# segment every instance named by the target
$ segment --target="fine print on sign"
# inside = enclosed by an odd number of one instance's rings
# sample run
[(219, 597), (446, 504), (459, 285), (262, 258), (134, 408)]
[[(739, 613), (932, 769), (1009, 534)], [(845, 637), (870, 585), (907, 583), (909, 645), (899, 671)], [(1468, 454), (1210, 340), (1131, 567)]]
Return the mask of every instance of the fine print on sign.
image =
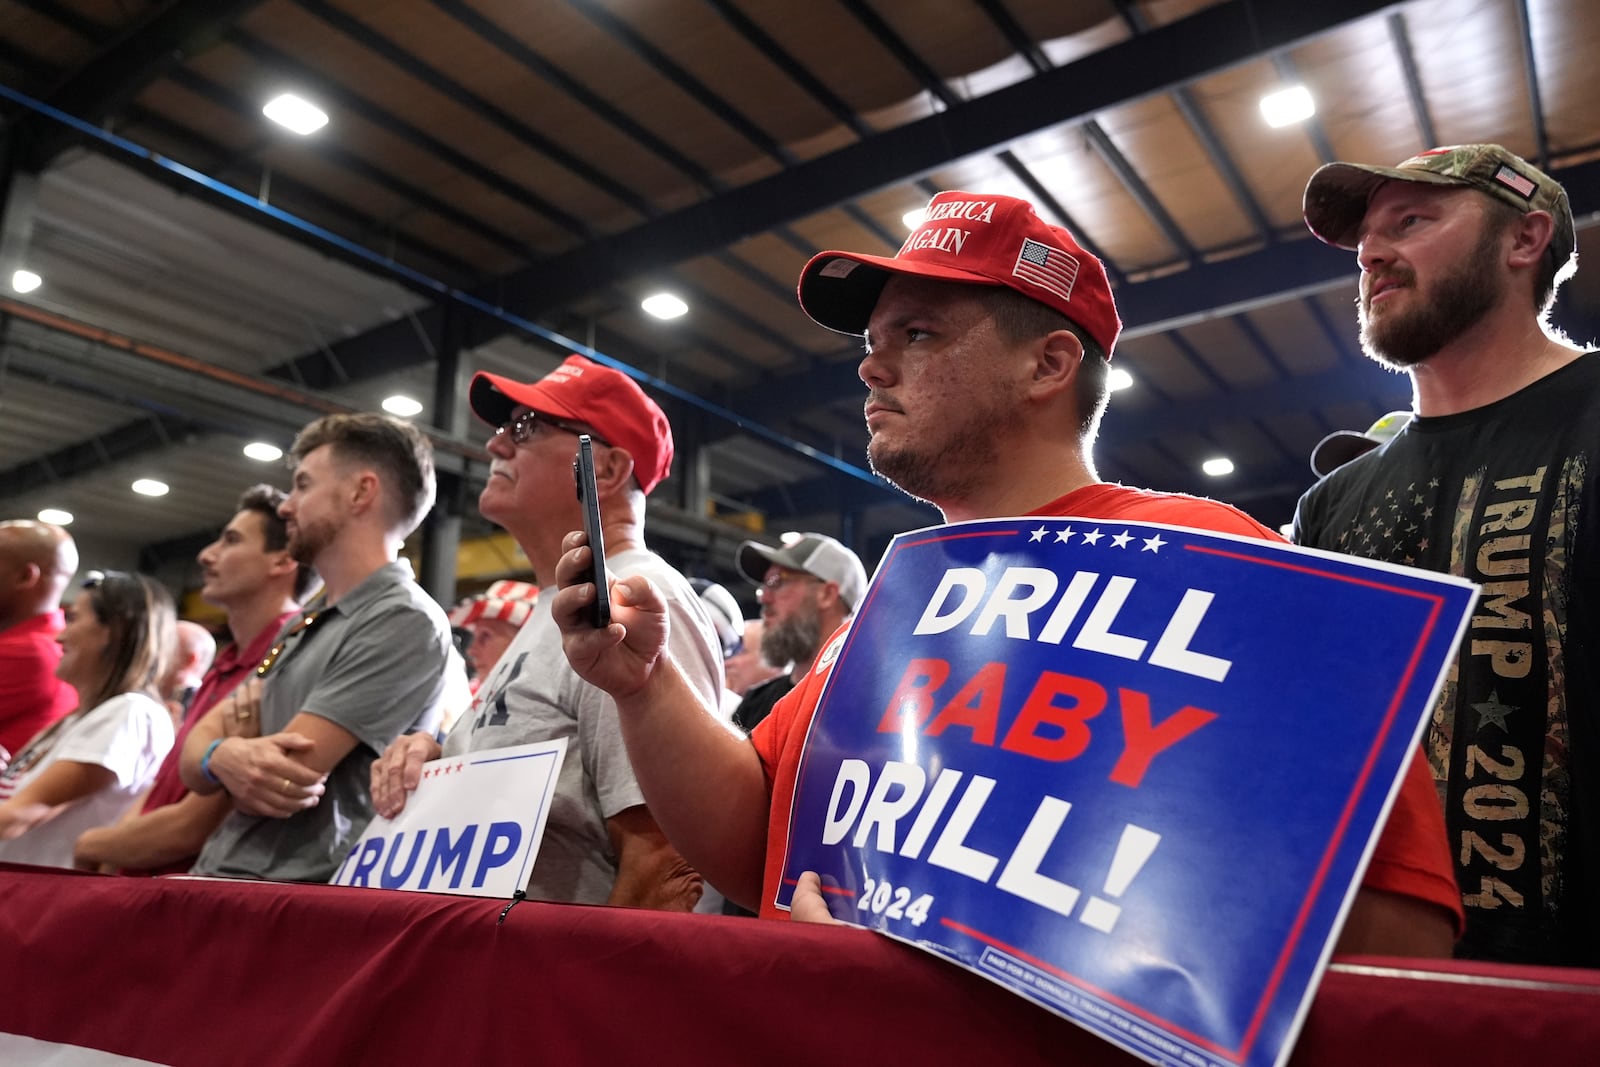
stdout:
[(798, 774), (779, 906), (786, 908), (800, 872), (818, 871), (833, 914), (938, 952), (1156, 1063), (1273, 1065), (1285, 1060), (1469, 614), (1476, 588), (1462, 580), (1250, 539), (1150, 524), (1038, 517), (957, 524), (899, 536), (886, 553), (853, 626), (816, 669), (830, 671)]
[(329, 884), (502, 897), (509, 897), (526, 885), (544, 829), (566, 745), (565, 738), (444, 758), (424, 764), (422, 778), (401, 813), (393, 819), (375, 818), (348, 854)]

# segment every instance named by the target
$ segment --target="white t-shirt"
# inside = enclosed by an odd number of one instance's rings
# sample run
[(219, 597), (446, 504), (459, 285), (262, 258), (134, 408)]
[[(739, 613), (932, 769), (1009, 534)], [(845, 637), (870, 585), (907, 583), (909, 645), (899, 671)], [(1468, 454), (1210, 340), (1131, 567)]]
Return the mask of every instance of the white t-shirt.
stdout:
[(140, 693), (125, 693), (112, 698), (56, 730), (29, 743), (0, 778), (0, 802), (17, 794), (57, 761), (69, 761), (105, 767), (116, 775), (115, 783), (75, 802), (56, 817), (13, 840), (0, 843), (0, 861), (71, 868), (75, 841), (84, 831), (113, 823), (151, 783), (175, 740), (171, 716), (162, 704)]

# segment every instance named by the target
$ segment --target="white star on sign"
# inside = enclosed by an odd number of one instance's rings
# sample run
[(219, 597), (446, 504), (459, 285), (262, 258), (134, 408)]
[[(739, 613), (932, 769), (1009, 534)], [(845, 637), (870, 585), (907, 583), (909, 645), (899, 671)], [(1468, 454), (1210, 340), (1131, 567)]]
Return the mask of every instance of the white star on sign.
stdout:
[(1160, 548), (1168, 543), (1161, 539), (1158, 533), (1150, 538), (1144, 539), (1143, 544), (1144, 546), (1143, 551), (1149, 551), (1155, 553), (1159, 553)]
[(1056, 543), (1068, 543), (1075, 532), (1072, 528), (1068, 527), (1061, 530), (1057, 531), (1056, 538)]
[(1047, 533), (1048, 529), (1042, 526), (1035, 530), (1031, 531), (1030, 538), (1030, 543), (1034, 543), (1041, 542)]
[(1096, 528), (1090, 532), (1082, 535), (1082, 541), (1095, 546), (1104, 535)]
[(1114, 547), (1125, 548), (1133, 538), (1126, 530), (1112, 538), (1112, 543)]

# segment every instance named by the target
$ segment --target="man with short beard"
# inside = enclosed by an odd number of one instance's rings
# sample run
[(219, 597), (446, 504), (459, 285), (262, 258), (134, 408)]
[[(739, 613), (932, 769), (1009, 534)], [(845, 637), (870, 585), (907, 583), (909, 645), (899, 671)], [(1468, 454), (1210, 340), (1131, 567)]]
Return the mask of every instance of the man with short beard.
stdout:
[(445, 613), (415, 581), (399, 550), (432, 505), (436, 491), (431, 443), (414, 425), (390, 416), (363, 413), (328, 415), (302, 429), (290, 451), (296, 464), (292, 490), (278, 510), (287, 525), (289, 555), (314, 568), (323, 581), (323, 593), (280, 633), (248, 681), (196, 724), (185, 745), (179, 771), (185, 786), (204, 796), (226, 789), (234, 810), (207, 840), (192, 870), (196, 874), (289, 881), (327, 881), (373, 816), (368, 769), (389, 743), (407, 730), (436, 730), (456, 685), (466, 686)]
[(1412, 378), (1414, 416), (1394, 437), (1327, 475), (1300, 500), (1295, 528), (1299, 544), (1457, 574), (1482, 584), (1484, 591), (1423, 743), (1441, 797), (1468, 925), (1457, 956), (1524, 963), (1600, 966), (1600, 715), (1600, 366), (1600, 357), (1570, 345), (1545, 323), (1557, 286), (1576, 270), (1573, 216), (1562, 185), (1499, 145), (1465, 145), (1431, 150), (1391, 168), (1334, 163), (1317, 170), (1305, 190), (1305, 222), (1320, 240), (1358, 253), (1361, 344), (1371, 358)]
[(824, 639), (852, 618), (867, 585), (867, 576), (859, 557), (834, 538), (818, 533), (785, 536), (785, 543), (777, 549), (752, 540), (742, 543), (735, 559), (740, 572), (755, 586), (762, 606), (760, 648), (762, 658), (771, 665), (787, 667), (787, 672), (748, 690), (734, 713), (732, 722), (747, 733), (764, 719), (779, 699), (802, 680), (811, 667)]
[(187, 717), (179, 726), (173, 746), (141, 804), (116, 824), (87, 831), (75, 842), (74, 863), (82, 869), (115, 868), (132, 875), (176, 874), (189, 871), (207, 838), (231, 811), (230, 797), (219, 791), (208, 797), (193, 793), (181, 782), (180, 763), (187, 738), (214, 708), (252, 675), (281, 630), (292, 621), (315, 582), (315, 571), (289, 557), (287, 525), (277, 512), (287, 494), (261, 483), (246, 490), (238, 500), (235, 513), (215, 540), (196, 554), (201, 576), (200, 599), (223, 611), (232, 641), (217, 654), (193, 695)]

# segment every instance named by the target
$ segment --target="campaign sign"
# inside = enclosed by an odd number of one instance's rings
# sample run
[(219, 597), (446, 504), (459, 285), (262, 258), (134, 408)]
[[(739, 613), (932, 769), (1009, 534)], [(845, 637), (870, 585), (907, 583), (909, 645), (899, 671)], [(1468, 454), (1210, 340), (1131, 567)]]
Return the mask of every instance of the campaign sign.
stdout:
[(543, 834), (566, 745), (563, 739), (487, 750), (426, 762), (418, 787), (395, 819), (375, 817), (331, 880), (329, 884), (508, 897), (525, 886)]
[(899, 536), (889, 547), (852, 629), (821, 658), (837, 654), (800, 762), (779, 906), (787, 908), (799, 873), (819, 871), (832, 913), (944, 955), (1155, 1063), (1269, 1065), (1285, 1060), (1305, 1010), (1463, 628), (1476, 588), (1458, 579), (1277, 544), (1162, 525), (1039, 517), (956, 524)]

